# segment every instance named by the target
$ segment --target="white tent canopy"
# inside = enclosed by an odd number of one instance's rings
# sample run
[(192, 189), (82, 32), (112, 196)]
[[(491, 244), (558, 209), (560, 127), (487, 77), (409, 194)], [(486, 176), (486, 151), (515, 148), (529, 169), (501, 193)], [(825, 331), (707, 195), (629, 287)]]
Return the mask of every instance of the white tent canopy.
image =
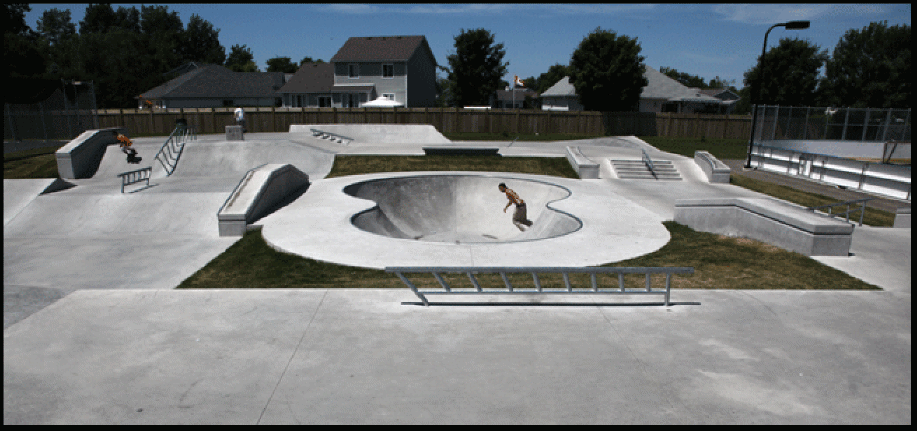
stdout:
[(368, 102), (361, 105), (361, 107), (399, 107), (404, 106), (402, 103), (391, 100), (383, 96), (381, 96), (376, 99)]

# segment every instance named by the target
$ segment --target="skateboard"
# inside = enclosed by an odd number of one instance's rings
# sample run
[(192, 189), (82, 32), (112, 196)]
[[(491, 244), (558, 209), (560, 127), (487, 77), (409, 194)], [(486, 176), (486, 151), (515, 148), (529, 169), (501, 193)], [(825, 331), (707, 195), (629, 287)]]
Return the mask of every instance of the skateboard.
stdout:
[(136, 150), (131, 149), (130, 152), (127, 157), (127, 162), (133, 164), (139, 164), (142, 159), (142, 157), (138, 157), (137, 154)]

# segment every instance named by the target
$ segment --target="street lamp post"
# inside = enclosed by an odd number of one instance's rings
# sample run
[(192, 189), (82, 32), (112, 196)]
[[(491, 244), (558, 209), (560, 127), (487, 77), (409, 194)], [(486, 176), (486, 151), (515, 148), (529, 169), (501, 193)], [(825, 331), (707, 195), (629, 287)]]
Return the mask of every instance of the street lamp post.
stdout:
[[(767, 43), (767, 39), (770, 31), (776, 27), (782, 26), (789, 30), (796, 30), (807, 29), (810, 25), (810, 21), (791, 21), (783, 23), (779, 23), (772, 26), (766, 32), (762, 49), (759, 78), (758, 93), (757, 98), (760, 99), (761, 88), (764, 83), (764, 73), (765, 69), (763, 64)], [(753, 113), (751, 133), (749, 141), (745, 168), (751, 168), (751, 154), (756, 128), (758, 111), (757, 102), (753, 107)], [(760, 100), (755, 101), (760, 103)]]

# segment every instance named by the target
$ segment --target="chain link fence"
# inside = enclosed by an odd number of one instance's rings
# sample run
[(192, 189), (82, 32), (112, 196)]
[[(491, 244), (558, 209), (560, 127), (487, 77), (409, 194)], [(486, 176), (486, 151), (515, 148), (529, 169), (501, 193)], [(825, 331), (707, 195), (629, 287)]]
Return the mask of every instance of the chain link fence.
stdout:
[(787, 140), (822, 140), (876, 142), (911, 142), (911, 109), (838, 108), (826, 107), (795, 107), (760, 105), (757, 107), (758, 123), (755, 127), (754, 142)]
[(20, 142), (25, 141), (66, 141), (74, 138), (86, 130), (98, 128), (99, 123), (97, 113), (94, 86), (92, 82), (62, 81), (57, 85), (48, 88), (45, 94), (50, 93), (47, 97), (40, 97), (40, 100), (27, 103), (4, 103), (4, 141)]

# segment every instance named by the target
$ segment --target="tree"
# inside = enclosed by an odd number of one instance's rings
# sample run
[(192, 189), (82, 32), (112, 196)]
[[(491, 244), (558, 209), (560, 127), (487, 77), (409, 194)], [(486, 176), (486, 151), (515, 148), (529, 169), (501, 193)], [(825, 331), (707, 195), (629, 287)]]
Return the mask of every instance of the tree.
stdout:
[(812, 106), (815, 102), (819, 71), (827, 59), (827, 51), (820, 51), (818, 46), (807, 41), (797, 39), (783, 38), (776, 47), (771, 48), (759, 60), (757, 65), (745, 73), (745, 85), (751, 87), (751, 92), (754, 96), (750, 102), (756, 104), (791, 106)]
[(680, 72), (673, 68), (662, 66), (664, 67), (660, 67), (659, 72), (671, 78), (688, 87), (705, 89), (703, 88), (708, 88), (706, 82), (702, 77), (683, 72)]
[(644, 75), (645, 71), (644, 57), (639, 54), (641, 49), (636, 39), (618, 35), (614, 32), (598, 28), (583, 39), (572, 55), (570, 65), (570, 82), (574, 87), (584, 109), (595, 111), (627, 111), (636, 110), (639, 105), (639, 98), (643, 88), (648, 82)]
[(46, 53), (38, 48), (39, 35), (28, 26), (25, 21), (25, 13), (32, 10), (27, 4), (4, 4), (4, 13), (3, 17), (4, 29), (4, 41), (3, 45), (6, 77), (30, 78), (39, 76), (44, 72), (48, 61)]
[(300, 60), (299, 65), (301, 66), (305, 63), (320, 63), (318, 64), (325, 62), (321, 59), (317, 59), (313, 60), (311, 57), (307, 56)]
[(456, 52), (447, 57), (450, 68), (445, 70), (448, 74), (452, 103), (458, 106), (479, 105), (488, 105), (491, 97), (500, 86), (501, 77), (506, 73), (506, 69), (509, 63), (503, 63), (502, 59), (506, 54), (502, 43), (494, 44), (494, 35), (482, 28), (466, 31), (462, 29), (459, 35), (454, 37)]
[(834, 50), (832, 57), (825, 63), (825, 75), (819, 84), (819, 102), (823, 105), (865, 108), (910, 108), (911, 82), (910, 66), (911, 50), (911, 27), (907, 25), (888, 27), (887, 21), (871, 23), (860, 30), (851, 29), (841, 38)]
[(230, 53), (225, 62), (225, 67), (237, 72), (255, 72), (259, 71), (253, 60), (254, 57), (252, 51), (245, 45), (237, 45), (232, 45)]
[(76, 25), (71, 22), (71, 14), (70, 10), (61, 10), (54, 8), (43, 12), (41, 19), (36, 22), (36, 28), (38, 33), (42, 38), (46, 39), (51, 46), (56, 46), (64, 39), (72, 37), (76, 35)]
[(267, 72), (274, 72), (295, 73), (298, 69), (297, 65), (292, 62), (290, 57), (276, 57), (267, 60)]
[(225, 49), (220, 43), (218, 38), (220, 30), (214, 29), (213, 25), (196, 14), (192, 15), (182, 35), (180, 50), (183, 61), (188, 62), (200, 62), (212, 64), (223, 65), (226, 60), (226, 54)]
[(570, 70), (568, 65), (562, 65), (558, 63), (554, 65), (550, 66), (547, 72), (540, 74), (536, 81), (535, 87), (532, 88), (539, 94), (546, 91), (566, 76), (570, 76)]

